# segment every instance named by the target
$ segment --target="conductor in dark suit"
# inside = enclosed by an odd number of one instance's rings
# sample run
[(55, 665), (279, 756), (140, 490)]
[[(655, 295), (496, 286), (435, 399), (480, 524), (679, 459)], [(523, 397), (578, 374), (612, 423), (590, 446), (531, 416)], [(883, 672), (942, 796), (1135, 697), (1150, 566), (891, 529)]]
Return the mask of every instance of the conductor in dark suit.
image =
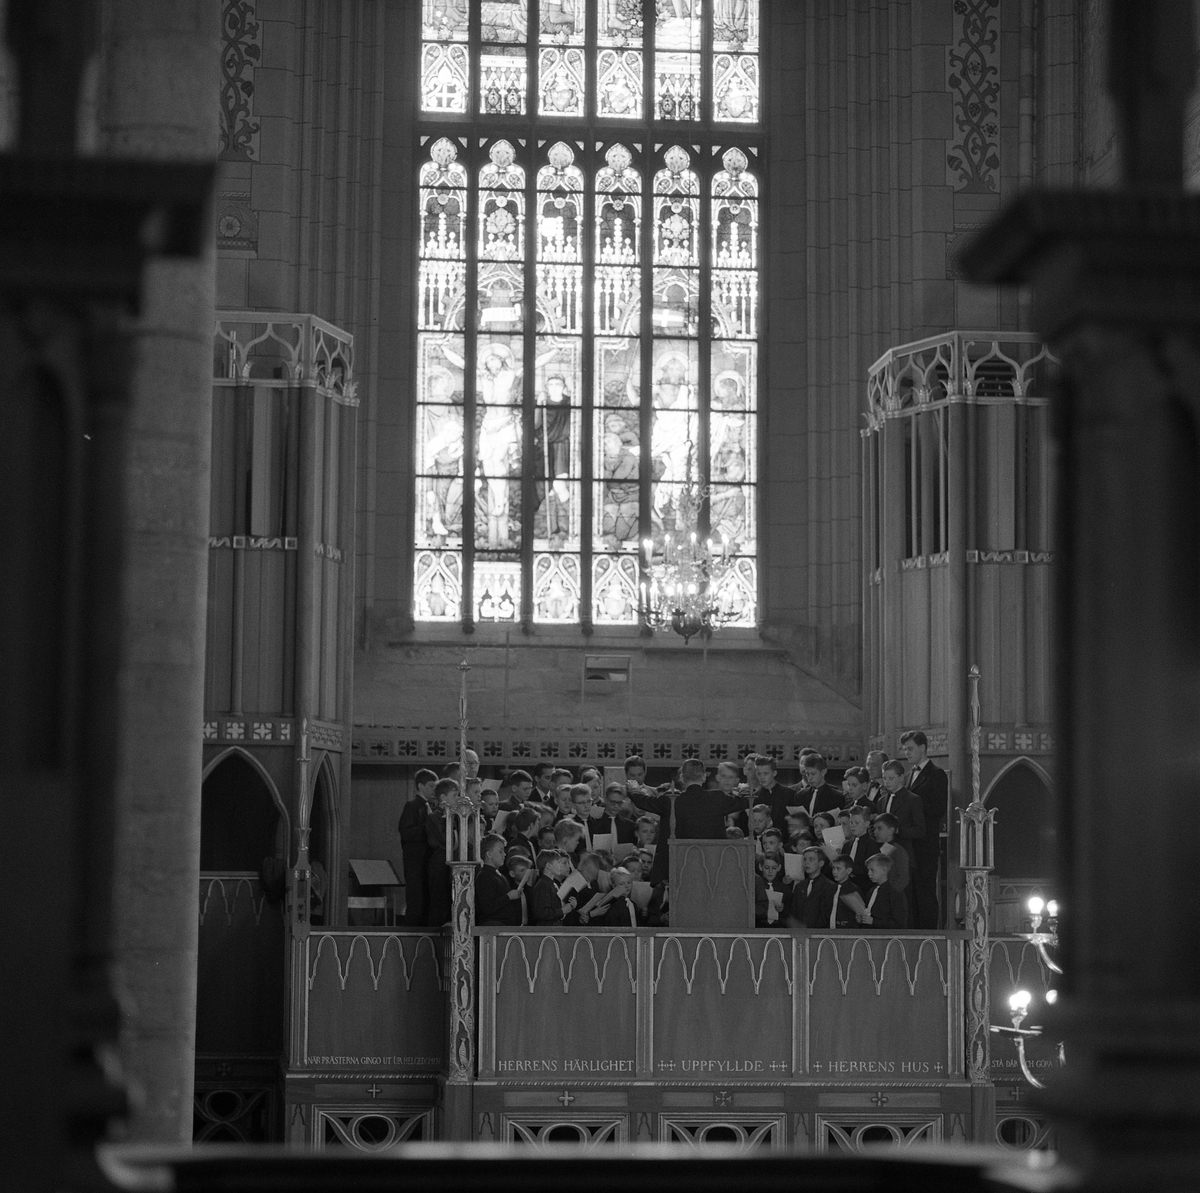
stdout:
[(401, 838), (406, 901), (405, 922), (407, 926), (416, 927), (425, 926), (428, 907), (428, 862), (430, 850), (427, 833), (427, 822), (433, 810), (434, 790), (439, 779), (433, 770), (421, 769), (415, 776), (416, 795), (404, 804), (399, 820), (398, 829)]
[(925, 829), (924, 837), (914, 840), (916, 868), (912, 881), (914, 905), (914, 925), (919, 929), (936, 929), (939, 925), (938, 886), (937, 881), (941, 855), (941, 834), (945, 819), (949, 788), (947, 774), (927, 758), (928, 739), (920, 730), (904, 733), (901, 738), (901, 745), (910, 764), (907, 786), (922, 806)]
[(657, 814), (660, 818), (660, 830), (649, 880), (652, 886), (668, 879), (669, 839), (725, 839), (725, 816), (744, 807), (744, 800), (704, 788), (705, 766), (697, 759), (688, 759), (680, 769), (679, 776), (684, 789), (678, 796), (646, 793), (644, 789), (630, 791), (630, 799), (640, 810)]

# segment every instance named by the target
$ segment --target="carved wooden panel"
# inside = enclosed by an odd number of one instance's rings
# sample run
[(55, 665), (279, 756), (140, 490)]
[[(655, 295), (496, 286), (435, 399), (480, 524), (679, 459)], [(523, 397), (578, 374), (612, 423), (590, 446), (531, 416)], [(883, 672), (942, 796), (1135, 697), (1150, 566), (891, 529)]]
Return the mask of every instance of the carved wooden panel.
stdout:
[(628, 1115), (572, 1115), (565, 1109), (561, 1115), (501, 1115), (501, 1138), (503, 1142), (525, 1144), (542, 1151), (554, 1145), (569, 1144), (581, 1145), (585, 1151), (609, 1143), (623, 1143), (629, 1139)]
[(892, 1145), (903, 1149), (915, 1144), (940, 1143), (943, 1138), (942, 1115), (887, 1118), (882, 1115), (840, 1115), (828, 1116), (816, 1114), (816, 1150), (853, 1153), (863, 1151), (867, 1146)]
[(433, 1139), (434, 1112), (432, 1108), (380, 1104), (371, 1106), (313, 1107), (313, 1149), (319, 1151), (344, 1148), (367, 1152), (379, 1152), (403, 1142), (421, 1142)]
[(780, 1149), (787, 1147), (786, 1116), (782, 1113), (777, 1115), (721, 1113), (702, 1117), (684, 1114), (659, 1114), (658, 1119), (658, 1137), (660, 1141), (695, 1145), (719, 1143), (747, 1151), (765, 1148)]

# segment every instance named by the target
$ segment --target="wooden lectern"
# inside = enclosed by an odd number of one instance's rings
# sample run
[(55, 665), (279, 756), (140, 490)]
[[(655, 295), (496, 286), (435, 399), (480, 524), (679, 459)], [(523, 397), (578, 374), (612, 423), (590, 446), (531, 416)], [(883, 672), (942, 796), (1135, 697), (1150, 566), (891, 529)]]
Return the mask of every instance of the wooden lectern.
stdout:
[(748, 839), (681, 839), (670, 841), (670, 923), (673, 931), (740, 932), (755, 927), (755, 858), (753, 841)]

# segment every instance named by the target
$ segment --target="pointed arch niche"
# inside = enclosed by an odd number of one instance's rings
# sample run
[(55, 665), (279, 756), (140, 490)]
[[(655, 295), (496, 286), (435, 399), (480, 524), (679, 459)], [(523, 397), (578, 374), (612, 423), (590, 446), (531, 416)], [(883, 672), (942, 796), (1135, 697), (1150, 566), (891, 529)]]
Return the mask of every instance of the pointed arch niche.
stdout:
[(1001, 879), (1050, 879), (1054, 875), (1056, 839), (1053, 780), (1043, 766), (1029, 757), (1021, 756), (1007, 762), (990, 782), (982, 800), (988, 807), (996, 809), (995, 856), (997, 877)]
[(309, 858), (314, 871), (314, 893), (321, 897), (313, 903), (313, 922), (328, 925), (342, 922), (338, 915), (345, 897), (342, 869), (339, 863), (340, 851), (337, 799), (338, 785), (335, 771), (328, 754), (322, 754), (316, 768), (310, 796), (311, 802), (307, 816), (309, 831)]
[(203, 772), (201, 800), (201, 847), (200, 868), (202, 872), (258, 871), (267, 857), (284, 858), (288, 839), (288, 815), (276, 786), (257, 759), (243, 749), (232, 747), (210, 763)]

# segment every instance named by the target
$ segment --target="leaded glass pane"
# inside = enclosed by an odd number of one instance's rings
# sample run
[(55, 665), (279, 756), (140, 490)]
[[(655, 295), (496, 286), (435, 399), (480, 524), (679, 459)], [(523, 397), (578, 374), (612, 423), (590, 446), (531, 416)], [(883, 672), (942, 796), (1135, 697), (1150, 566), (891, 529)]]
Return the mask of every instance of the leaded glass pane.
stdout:
[(656, 5), (655, 46), (657, 50), (679, 50), (699, 52), (701, 48), (703, 0), (658, 0)]
[[(519, 411), (511, 408), (499, 407), (477, 412), (477, 437), (481, 483), (475, 487), (475, 545), (478, 557), (520, 560), (522, 496), (520, 481), (521, 463), (520, 422)], [(495, 435), (495, 442), (489, 446), (487, 438)], [(501, 470), (497, 476), (492, 470)]]
[(556, 554), (534, 554), (533, 591), (534, 621), (541, 623), (578, 623), (580, 616), (580, 564), (578, 555)]
[(538, 259), (542, 261), (579, 263), (581, 259), (580, 227), (583, 181), (582, 171), (574, 163), (574, 152), (565, 142), (558, 142), (548, 150), (548, 163), (539, 170), (537, 179), (539, 244)]
[(676, 121), (694, 121), (700, 118), (699, 104), (700, 86), (700, 56), (695, 54), (681, 54), (660, 52), (655, 55), (655, 111), (658, 119)]
[(726, 545), (730, 553), (744, 553), (755, 549), (754, 523), (754, 485), (731, 485), (713, 483), (709, 495), (709, 509), (710, 531), (714, 541)]
[[(455, 401), (443, 404), (427, 403), (421, 405), (417, 440), (417, 463), (419, 475), (459, 478), (461, 489), (463, 436), (463, 411), (461, 388), (456, 388), (449, 392)], [(457, 509), (449, 509), (444, 488), (437, 509), (431, 512), (432, 535), (442, 546), (461, 531), (461, 495), (457, 502)], [(460, 379), (453, 379), (448, 370), (435, 367), (426, 380), (426, 391), (433, 396), (447, 396), (448, 387), (461, 385)]]
[(759, 49), (759, 0), (712, 0), (713, 47), (715, 51), (724, 51), (756, 53)]
[(428, 41), (455, 41), (464, 42), (468, 41), (469, 0), (423, 0), (422, 9), (422, 37)]
[(527, 23), (527, 0), (481, 0), (481, 40), (486, 44), (518, 45), (526, 43)]
[(462, 567), (461, 556), (458, 552), (422, 550), (418, 549), (414, 558), (414, 618), (423, 621), (455, 621), (461, 617), (462, 583)]
[(736, 171), (719, 171), (713, 179), (714, 208), (712, 221), (714, 264), (720, 268), (755, 268), (758, 262), (756, 252), (758, 216), (757, 189), (756, 181), (745, 169), (746, 157), (738, 150), (730, 150), (724, 155)]
[(710, 405), (713, 411), (755, 411), (757, 379), (756, 369), (757, 347), (756, 343), (714, 341), (711, 347), (712, 388)]
[(657, 536), (677, 529), (681, 513), (680, 498), (684, 485), (700, 483), (703, 469), (698, 454), (699, 444), (698, 345), (695, 341), (673, 340), (656, 340), (654, 346), (651, 447), (652, 487), (652, 515)]
[(579, 479), (582, 473), (580, 447), (581, 341), (573, 337), (538, 337), (535, 367), (535, 387), (534, 470), (537, 480), (535, 488), (537, 504), (534, 516), (535, 548), (578, 551), (580, 543)]
[(757, 123), (759, 119), (759, 58), (755, 55), (716, 54), (713, 61), (713, 90), (714, 118), (721, 122)]
[(426, 43), (422, 48), (421, 70), (422, 88), (422, 109), (427, 112), (445, 112), (464, 113), (467, 109), (469, 55), (467, 46), (455, 43)]
[(655, 411), (670, 410), (698, 410), (699, 356), (698, 344), (694, 341), (656, 339), (653, 346), (654, 363), (652, 373), (652, 404)]
[(597, 27), (599, 45), (618, 47), (641, 47), (643, 39), (644, 0), (598, 0), (599, 9)]
[(521, 541), (521, 399), (522, 341), (519, 336), (485, 338), (482, 334), (477, 351), (477, 388), (476, 439), (477, 473), (482, 482), (475, 487), (475, 546), (480, 549), (508, 552), (517, 559)]
[(757, 179), (746, 169), (747, 157), (740, 149), (732, 148), (725, 152), (722, 159), (723, 169), (714, 176), (712, 186), (713, 198), (712, 231), (714, 267), (712, 277), (712, 307), (714, 334), (721, 337), (755, 339), (758, 333), (758, 275), (757, 264), (758, 220)]
[(480, 113), (514, 115), (526, 112), (527, 78), (527, 60), (524, 45), (527, 35), (527, 0), (481, 0), (480, 88), (479, 107)]
[(640, 254), (640, 174), (631, 168), (631, 154), (625, 146), (615, 144), (606, 153), (606, 166), (598, 172), (596, 180), (596, 214), (595, 233), (596, 265), (594, 277), (595, 329), (598, 334), (636, 334), (640, 326), (641, 273), (636, 267)]
[(700, 114), (700, 56), (702, 28), (702, 0), (663, 0), (657, 7), (654, 68), (655, 86), (655, 111), (659, 119), (687, 121), (699, 120)]
[(640, 383), (641, 353), (638, 338), (600, 339), (595, 345), (594, 422), (594, 452), (593, 473), (595, 477), (593, 544), (593, 619), (599, 624), (635, 624), (637, 620), (639, 567)]
[(623, 334), (636, 333), (640, 327), (641, 291), (641, 279), (638, 269), (601, 265), (596, 267), (594, 278), (595, 330), (602, 334)]
[(562, 45), (583, 46), (585, 42), (587, 0), (540, 0), (540, 33), (539, 40), (542, 45)]
[(714, 343), (712, 354), (713, 375), (709, 432), (710, 472), (711, 485), (709, 509), (711, 534), (731, 554), (753, 554), (756, 549), (755, 483), (757, 479), (756, 419), (753, 410), (753, 395), (755, 384), (755, 345)]
[(714, 270), (712, 286), (712, 311), (714, 330), (717, 335), (755, 339), (758, 334), (758, 282), (757, 271), (736, 271)]
[(481, 333), (503, 333), (520, 331), (524, 324), (523, 314), (524, 274), (522, 265), (518, 263), (493, 263), (481, 262), (478, 267), (477, 314), (476, 326)]
[(642, 52), (633, 50), (602, 49), (598, 55), (597, 70), (597, 114), (602, 117), (641, 120), (643, 114), (642, 91)]
[(636, 624), (638, 616), (638, 567), (636, 555), (613, 556), (601, 554), (593, 557), (593, 620), (598, 624)]
[(658, 268), (654, 270), (653, 287), (653, 326), (656, 334), (696, 336), (699, 331), (699, 271), (695, 269), (672, 269)]
[(643, 116), (643, 62), (641, 49), (643, 34), (643, 0), (600, 0), (597, 27), (597, 41), (600, 48), (597, 60), (596, 107), (598, 115), (602, 117), (640, 120)]
[(632, 155), (624, 145), (616, 144), (609, 147), (605, 155), (606, 165), (596, 173), (596, 260), (603, 264), (633, 265), (640, 257), (640, 174), (631, 167)]
[(640, 404), (640, 341), (636, 338), (598, 339), (595, 344), (595, 368), (594, 403), (596, 407), (629, 412), (633, 434), (637, 433), (637, 410)]
[(479, 252), (481, 260), (504, 261), (519, 261), (523, 259), (525, 239), (524, 193), (525, 175), (524, 168), (515, 162), (515, 148), (507, 140), (498, 140), (488, 148), (489, 160), (481, 169), (479, 177), (480, 195)]
[(420, 192), (422, 216), (419, 281), (418, 326), (422, 329), (454, 328), (462, 330), (466, 274), (464, 233), (466, 208), (466, 173), (457, 161), (457, 145), (447, 138), (439, 138), (430, 148), (430, 160), (421, 167)]
[(475, 619), (482, 622), (517, 622), (521, 606), (521, 571), (519, 562), (486, 558), (476, 558), (473, 570), (473, 587), (475, 606)]
[(539, 263), (537, 267), (538, 275), (537, 306), (538, 326), (544, 330), (576, 335), (582, 331), (582, 304), (583, 272), (581, 266)]
[(522, 342), (520, 336), (500, 336), (489, 338), (481, 335), (477, 351), (477, 401), (485, 407), (502, 406), (519, 406), (521, 402)]
[(543, 48), (539, 54), (539, 110), (543, 115), (573, 117), (584, 115), (585, 76), (585, 59), (583, 50), (569, 49)]
[(461, 335), (422, 334), (419, 338), (418, 405), (416, 456), (418, 487), (417, 547), (461, 547), (463, 488), (463, 363), (464, 341)]
[(654, 264), (659, 265), (698, 266), (699, 187), (696, 175), (690, 169), (690, 157), (680, 146), (671, 146), (663, 157), (667, 167), (656, 174), (654, 185)]
[(527, 62), (525, 48), (485, 46), (480, 50), (480, 111), (485, 114), (517, 115), (525, 113), (527, 81)]
[(581, 338), (540, 335), (536, 341), (535, 377), (534, 471), (536, 478), (533, 529), (535, 555), (533, 601), (535, 622), (577, 621), (579, 617), (581, 522), (581, 478), (580, 434), (582, 379)]
[(743, 556), (730, 559), (728, 567), (721, 570), (713, 586), (719, 607), (728, 619), (726, 624), (737, 626), (754, 626), (756, 619), (757, 587), (757, 572), (756, 561), (753, 557)]

